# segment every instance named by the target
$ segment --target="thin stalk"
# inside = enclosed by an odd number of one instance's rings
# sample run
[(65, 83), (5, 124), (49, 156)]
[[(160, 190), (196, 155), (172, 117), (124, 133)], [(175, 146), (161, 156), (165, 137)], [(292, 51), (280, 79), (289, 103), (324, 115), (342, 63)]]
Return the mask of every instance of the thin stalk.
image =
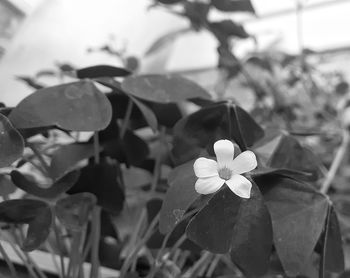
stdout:
[(52, 261), (55, 267), (57, 273), (59, 273), (59, 277), (62, 278), (64, 278), (62, 274), (61, 269), (58, 262), (56, 257), (55, 254), (54, 249), (49, 242), (48, 240), (46, 244), (45, 244), (47, 249), (50, 253)]
[(348, 130), (344, 130), (343, 133), (342, 138), (342, 142), (338, 149), (330, 168), (320, 190), (321, 193), (326, 194), (328, 191), (332, 183), (339, 168), (348, 149), (350, 138), (350, 134)]
[(213, 255), (209, 252), (205, 251), (200, 258), (183, 276), (184, 277), (195, 277), (195, 273), (203, 266), (203, 264), (207, 262), (207, 260), (211, 258), (212, 256)]
[(69, 263), (66, 277), (73, 278), (77, 277), (77, 274), (79, 269), (78, 267), (80, 254), (79, 256), (80, 239), (81, 237), (81, 232), (73, 232), (72, 244), (71, 246)]
[(61, 236), (59, 232), (57, 224), (54, 218), (53, 223), (53, 228), (55, 235), (57, 245), (59, 253), (60, 262), (61, 270), (61, 276), (64, 278), (66, 278), (65, 271), (65, 266), (63, 256), (63, 245), (61, 240)]
[(34, 144), (30, 143), (27, 142), (28, 147), (31, 149), (40, 162), (42, 166), (45, 170), (46, 174), (49, 175), (50, 173), (50, 167), (48, 163), (45, 160), (40, 152), (36, 147)]
[(94, 133), (94, 141), (93, 139), (94, 147), (94, 158), (95, 164), (99, 164), (100, 162), (100, 151), (99, 136), (97, 131), (95, 132)]
[(213, 277), (213, 274), (221, 258), (221, 255), (215, 255), (214, 259), (213, 260), (210, 264), (205, 275), (205, 277), (209, 277), (207, 278)]
[(101, 208), (97, 206), (96, 205), (93, 211), (92, 222), (91, 224), (92, 228), (91, 234), (92, 232), (92, 237), (93, 243), (92, 241), (91, 256), (91, 265), (90, 278), (96, 278), (100, 277), (99, 269), (100, 265), (99, 256), (99, 247), (100, 237), (101, 217)]
[(155, 227), (158, 223), (159, 219), (159, 212), (155, 218), (154, 216), (154, 218), (150, 224), (143, 238), (138, 243), (135, 247), (134, 249), (125, 260), (123, 265), (120, 271), (120, 276), (121, 278), (124, 277), (128, 270), (130, 265), (132, 264), (133, 260), (135, 260), (139, 251), (144, 245), (150, 237)]
[(17, 274), (16, 270), (13, 263), (12, 262), (8, 256), (6, 252), (1, 243), (0, 244), (0, 252), (2, 256), (9, 268), (11, 275), (11, 276), (16, 278), (18, 277)]
[(129, 99), (127, 109), (124, 118), (123, 123), (120, 134), (120, 137), (123, 138), (126, 132), (127, 128), (129, 124), (130, 119), (134, 103), (133, 105), (133, 103), (131, 99)]

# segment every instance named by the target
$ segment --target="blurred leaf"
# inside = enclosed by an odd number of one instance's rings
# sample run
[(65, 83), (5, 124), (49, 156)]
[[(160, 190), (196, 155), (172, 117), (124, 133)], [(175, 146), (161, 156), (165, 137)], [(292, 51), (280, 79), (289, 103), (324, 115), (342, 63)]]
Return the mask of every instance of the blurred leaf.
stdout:
[(205, 99), (209, 99), (211, 98), (207, 91), (195, 83), (189, 80), (179, 76), (173, 75), (141, 75), (135, 76), (126, 77), (122, 83), (122, 87), (127, 93), (145, 100), (162, 103), (178, 102), (186, 100), (192, 98), (200, 97)]
[(170, 173), (168, 178), (169, 188), (164, 199), (160, 213), (159, 228), (161, 233), (165, 234), (171, 231), (175, 226), (175, 225), (181, 221), (186, 211), (196, 199), (200, 196), (195, 190), (194, 185), (197, 178), (194, 173), (193, 166), (194, 160), (187, 163), (177, 167)]
[(79, 178), (77, 182), (68, 192), (70, 194), (74, 194), (78, 193), (87, 192), (94, 194), (97, 198), (97, 204), (109, 212), (115, 214), (119, 213), (123, 207), (125, 197), (124, 194), (124, 190), (121, 185), (118, 174), (119, 172), (116, 163), (112, 162), (105, 161), (101, 161), (101, 163), (96, 165), (89, 165), (81, 169), (81, 173)]
[(231, 249), (230, 253), (233, 262), (249, 277), (257, 277), (261, 276), (267, 272), (269, 267), (270, 257), (272, 249), (272, 244), (273, 236), (271, 218), (260, 191), (254, 183), (253, 185), (250, 199), (243, 199), (241, 205), (235, 226), (233, 231)]
[(37, 197), (46, 198), (50, 199), (55, 198), (69, 190), (77, 181), (79, 177), (79, 171), (75, 171), (68, 173), (57, 180), (50, 186), (45, 188), (37, 185), (32, 179), (18, 171), (15, 170), (11, 172), (11, 178), (13, 182), (16, 186), (24, 191)]
[[(171, 31), (161, 36), (155, 41), (152, 44), (147, 50), (144, 55), (147, 57), (148, 56), (156, 53), (161, 50), (165, 47), (172, 43), (174, 43), (177, 38), (181, 35), (185, 34), (191, 31), (191, 28), (185, 27), (187, 28), (182, 28), (177, 30)], [(179, 2), (179, 0), (169, 0), (165, 2)]]
[(315, 180), (319, 178), (322, 174), (320, 168), (320, 161), (311, 150), (304, 147), (293, 137), (287, 135), (283, 135), (279, 142), (279, 143), (269, 160), (268, 165), (273, 168), (285, 168), (299, 171), (311, 174), (310, 179)]
[(287, 275), (294, 276), (302, 273), (310, 257), (323, 229), (327, 213), (328, 201), (324, 195), (317, 192), (312, 186), (290, 178), (275, 174), (268, 174), (253, 178), (262, 192), (271, 216), (274, 235), (274, 243), (280, 260)]
[(4, 115), (0, 114), (0, 154), (1, 152), (0, 161), (0, 168), (8, 166), (16, 160), (22, 156), (24, 149), (24, 142), (22, 137), (19, 132), (15, 129), (11, 123)]
[(24, 199), (18, 200), (13, 200), (5, 201), (0, 203), (0, 221), (8, 223), (21, 224), (28, 224), (29, 226), (26, 237), (23, 243), (22, 249), (27, 252), (31, 251), (37, 248), (45, 241), (49, 234), (52, 218), (50, 207), (44, 202), (39, 200)]
[(193, 28), (196, 30), (198, 30), (205, 26), (207, 21), (207, 17), (210, 9), (210, 5), (207, 3), (196, 1), (191, 2), (187, 1), (186, 1), (184, 5), (185, 10), (184, 12), (184, 16), (185, 16), (189, 19), (191, 23)]
[(169, 5), (179, 3), (185, 0), (155, 0), (163, 4), (171, 4)]
[(255, 14), (255, 11), (250, 0), (211, 0), (211, 4), (216, 8), (221, 11), (228, 12), (250, 12)]
[(193, 241), (204, 249), (209, 250), (210, 252), (223, 254), (229, 252), (232, 245), (234, 232), (234, 228), (238, 218), (241, 202), (241, 198), (236, 195), (225, 185), (223, 189), (219, 190), (209, 201), (207, 205), (196, 214), (190, 221), (187, 227), (186, 232), (189, 239)]
[(69, 130), (82, 131), (92, 131), (101, 130), (105, 128), (111, 120), (112, 112), (111, 106), (105, 95), (96, 88), (94, 84), (88, 81), (81, 81), (77, 82), (55, 86), (39, 90), (25, 98), (13, 109), (9, 117), (10, 120), (16, 128), (25, 128), (42, 127), (56, 125), (61, 128)]
[(129, 71), (123, 68), (105, 65), (99, 65), (97, 66), (93, 66), (80, 69), (76, 70), (76, 74), (78, 78), (82, 79), (87, 78), (110, 77), (124, 77), (131, 74)]
[(16, 79), (21, 81), (23, 82), (31, 88), (38, 90), (44, 88), (45, 86), (37, 81), (36, 79), (28, 76), (16, 76)]
[[(50, 176), (55, 180), (62, 177), (76, 168), (78, 163), (85, 159), (87, 159), (94, 156), (94, 148), (93, 144), (81, 144), (75, 143), (73, 144), (64, 145), (60, 147), (52, 153), (52, 158), (50, 166)], [(100, 147), (100, 152), (102, 149)]]
[(215, 142), (220, 139), (231, 139), (237, 143), (242, 151), (247, 149), (264, 136), (264, 131), (254, 120), (248, 113), (238, 106), (228, 103), (219, 103), (205, 107), (194, 113), (178, 121), (174, 128), (174, 144), (173, 153), (178, 162), (183, 162), (197, 157), (201, 148), (209, 148), (212, 152), (212, 147)]
[(344, 271), (344, 255), (342, 245), (342, 240), (339, 226), (338, 219), (333, 207), (330, 205), (327, 216), (325, 229), (324, 236), (323, 248), (321, 256), (321, 263), (320, 267), (326, 271), (333, 272), (340, 272)]
[(209, 24), (209, 28), (218, 39), (221, 42), (225, 42), (231, 37), (237, 37), (243, 39), (248, 38), (249, 34), (247, 33), (242, 25), (236, 23), (231, 20), (222, 20), (224, 21), (214, 22), (210, 22)]
[(61, 199), (56, 202), (55, 209), (56, 215), (62, 224), (67, 228), (75, 231), (79, 231), (88, 223), (90, 215), (97, 201), (95, 196), (90, 193), (78, 193)]

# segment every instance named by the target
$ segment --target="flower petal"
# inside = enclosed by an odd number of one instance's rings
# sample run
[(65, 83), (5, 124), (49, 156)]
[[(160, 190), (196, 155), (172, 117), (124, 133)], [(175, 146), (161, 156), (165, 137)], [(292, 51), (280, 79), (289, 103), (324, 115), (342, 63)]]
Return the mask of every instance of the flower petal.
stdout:
[(196, 182), (195, 185), (195, 189), (198, 193), (203, 194), (210, 194), (215, 192), (221, 188), (221, 186), (226, 182), (218, 176), (214, 176), (214, 177), (203, 178), (199, 178)]
[(248, 179), (241, 175), (233, 175), (230, 179), (226, 181), (226, 183), (231, 190), (231, 191), (237, 195), (242, 198), (250, 198), (250, 194), (252, 186), (252, 184)]
[(220, 168), (225, 167), (226, 167), (232, 162), (234, 155), (234, 146), (232, 142), (228, 140), (220, 140), (214, 143), (214, 151), (216, 155), (218, 163)]
[(257, 160), (255, 154), (251, 151), (245, 151), (240, 154), (230, 163), (229, 167), (233, 172), (233, 174), (240, 174), (248, 172), (256, 168), (257, 166)]
[(211, 159), (203, 158), (205, 157), (200, 157), (195, 161), (193, 166), (195, 174), (198, 178), (202, 178), (216, 176), (218, 175), (218, 165), (216, 161)]

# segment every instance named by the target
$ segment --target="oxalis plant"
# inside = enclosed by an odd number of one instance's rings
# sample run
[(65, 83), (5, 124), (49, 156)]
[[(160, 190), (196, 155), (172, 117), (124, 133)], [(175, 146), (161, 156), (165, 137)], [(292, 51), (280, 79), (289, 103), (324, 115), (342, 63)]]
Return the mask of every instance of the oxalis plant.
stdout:
[[(62, 65), (60, 70), (74, 79), (57, 86), (48, 86), (26, 79), (35, 90), (15, 107), (3, 107), (0, 111), (1, 130), (0, 135), (0, 193), (4, 200), (0, 203), (1, 239), (8, 241), (22, 261), (31, 277), (42, 278), (48, 276), (33, 259), (30, 253), (38, 248), (58, 257), (57, 272), (59, 277), (101, 277), (101, 266), (117, 269), (120, 277), (251, 277), (284, 275), (289, 276), (326, 277), (344, 270), (344, 260), (341, 235), (336, 212), (328, 195), (347, 148), (349, 137), (347, 126), (342, 126), (343, 141), (328, 171), (323, 165), (320, 158), (294, 136), (291, 124), (269, 127), (275, 115), (256, 107), (249, 113), (232, 100), (214, 97), (196, 83), (177, 75), (141, 75), (129, 68), (99, 65), (78, 69)], [(224, 12), (241, 11), (254, 11), (249, 1), (159, 1), (169, 11), (188, 18), (193, 29), (205, 28), (214, 34), (219, 43), (219, 66), (227, 71), (227, 81), (242, 71), (249, 86), (257, 92), (257, 104), (269, 91), (260, 92), (261, 87), (231, 52), (230, 38), (234, 37), (245, 38), (249, 36), (242, 27), (231, 21), (209, 22), (207, 16), (212, 7)], [(18, 270), (0, 242), (0, 253), (7, 264), (12, 277), (17, 277)], [(92, 266), (87, 276), (83, 269), (84, 261)], [(183, 5), (184, 12), (178, 12), (172, 4)], [(188, 103), (196, 107), (195, 112), (187, 112)]]
[[(58, 254), (61, 259), (59, 275), (63, 277), (82, 277), (82, 263), (89, 260), (92, 266), (90, 277), (98, 277), (106, 236), (115, 238), (114, 260), (119, 261), (120, 277), (190, 277), (232, 274), (250, 276), (285, 274), (289, 276), (308, 275), (316, 270), (321, 278), (330, 272), (340, 272), (344, 267), (341, 237), (336, 213), (327, 195), (314, 185), (320, 175), (309, 149), (305, 148), (292, 136), (283, 131), (276, 137), (265, 134), (264, 128), (245, 111), (231, 101), (213, 101), (205, 89), (182, 77), (167, 75), (132, 75), (125, 69), (107, 66), (95, 66), (74, 71), (79, 81), (40, 89), (25, 98), (14, 108), (1, 108), (1, 194), (5, 200), (0, 205), (0, 219), (4, 224), (2, 233), (21, 257), (32, 277), (46, 277), (38, 265), (34, 264), (28, 252), (41, 248)], [(118, 219), (129, 210), (131, 191), (140, 203), (139, 218), (122, 242), (119, 234), (123, 228)], [(178, 103), (193, 102), (199, 106), (196, 112), (182, 116)], [(27, 193), (20, 199), (10, 199), (13, 185)], [(148, 180), (137, 181), (136, 172), (126, 172), (132, 169), (152, 174)], [(16, 270), (4, 249), (0, 248), (1, 253), (15, 278)], [(147, 270), (140, 271), (140, 258), (146, 260)], [(83, 131), (90, 131), (84, 140), (81, 135)], [(66, 256), (70, 258), (68, 265), (63, 262)], [(65, 137), (71, 141), (56, 139)]]

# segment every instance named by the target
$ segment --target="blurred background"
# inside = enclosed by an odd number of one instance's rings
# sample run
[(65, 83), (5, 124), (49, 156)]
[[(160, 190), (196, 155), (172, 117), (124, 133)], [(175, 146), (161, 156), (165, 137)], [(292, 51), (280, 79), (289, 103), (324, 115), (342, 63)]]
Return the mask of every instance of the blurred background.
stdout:
[[(1, 101), (9, 105), (14, 105), (33, 90), (23, 82), (19, 82), (18, 77), (28, 77), (37, 72), (57, 66), (69, 64), (75, 67), (83, 67), (98, 64), (119, 65), (120, 61), (110, 53), (114, 51), (122, 51), (128, 55), (142, 58), (140, 72), (176, 72), (191, 75), (205, 83), (209, 75), (215, 75), (217, 62), (217, 40), (206, 30), (197, 32), (191, 31), (180, 36), (154, 55), (145, 55), (150, 46), (162, 35), (188, 27), (188, 21), (184, 18), (170, 13), (160, 8), (150, 8), (152, 1), (145, 0), (0, 0), (0, 79)], [(218, 11), (211, 12), (210, 18), (214, 20), (233, 18), (244, 26), (248, 33), (255, 37), (237, 41), (234, 51), (238, 57), (244, 57), (248, 52), (274, 49), (295, 55), (303, 49), (309, 49), (318, 59), (320, 66), (329, 70), (336, 69), (343, 72), (346, 77), (350, 76), (350, 39), (348, 31), (350, 24), (350, 0), (344, 0), (267, 0), (263, 1), (252, 0), (256, 15), (245, 13), (224, 14)]]

